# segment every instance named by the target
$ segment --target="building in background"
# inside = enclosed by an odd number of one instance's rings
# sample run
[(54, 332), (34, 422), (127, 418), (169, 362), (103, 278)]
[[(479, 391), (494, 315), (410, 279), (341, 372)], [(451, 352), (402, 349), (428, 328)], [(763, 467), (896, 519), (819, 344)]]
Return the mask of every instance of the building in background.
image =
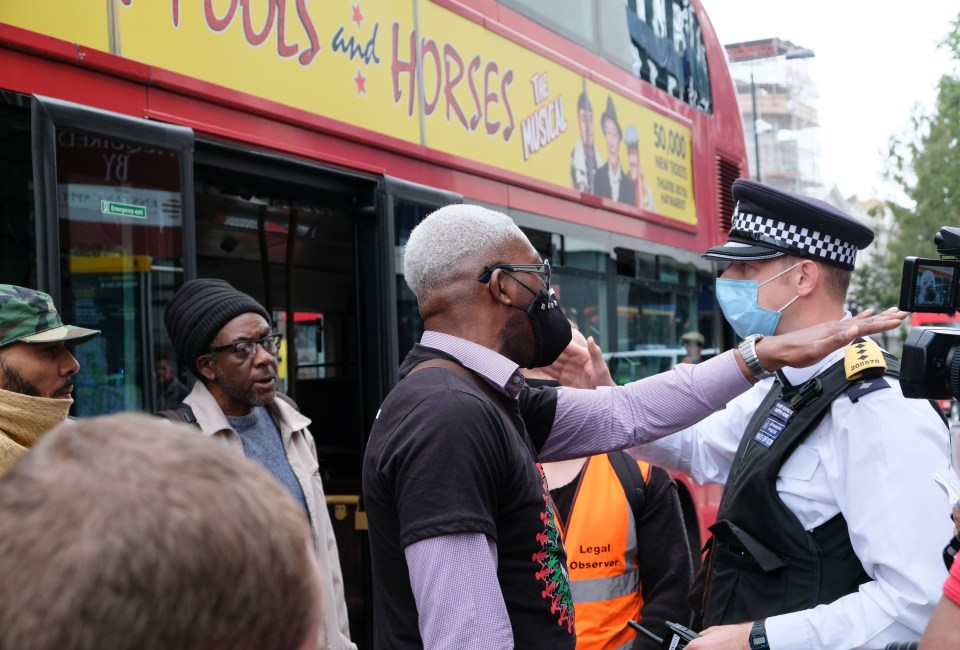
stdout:
[(725, 45), (732, 77), (736, 83), (749, 159), (751, 177), (782, 189), (816, 196), (824, 193), (820, 170), (819, 126), (816, 87), (809, 75), (808, 64), (814, 52), (778, 38), (771, 38)]

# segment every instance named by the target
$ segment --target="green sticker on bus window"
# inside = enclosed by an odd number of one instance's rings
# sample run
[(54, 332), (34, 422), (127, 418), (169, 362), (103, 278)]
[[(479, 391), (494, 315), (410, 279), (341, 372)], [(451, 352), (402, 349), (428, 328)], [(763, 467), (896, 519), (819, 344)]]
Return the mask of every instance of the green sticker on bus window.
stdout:
[(146, 208), (143, 206), (139, 206), (130, 204), (126, 204), (112, 201), (101, 200), (101, 213), (106, 214), (143, 219), (147, 219)]

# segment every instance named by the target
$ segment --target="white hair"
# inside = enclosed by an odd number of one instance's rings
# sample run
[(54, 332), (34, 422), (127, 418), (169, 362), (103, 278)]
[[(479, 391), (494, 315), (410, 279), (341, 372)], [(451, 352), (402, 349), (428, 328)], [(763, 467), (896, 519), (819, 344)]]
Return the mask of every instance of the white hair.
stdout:
[(429, 215), (413, 229), (406, 245), (404, 259), (404, 273), (405, 281), (420, 302), (431, 292), (444, 286), (451, 276), (451, 270), (476, 262), (477, 278), (481, 275), (484, 265), (502, 261), (493, 258), (506, 245), (515, 240), (528, 241), (525, 235), (507, 215), (480, 206), (464, 204), (455, 204), (440, 208)]

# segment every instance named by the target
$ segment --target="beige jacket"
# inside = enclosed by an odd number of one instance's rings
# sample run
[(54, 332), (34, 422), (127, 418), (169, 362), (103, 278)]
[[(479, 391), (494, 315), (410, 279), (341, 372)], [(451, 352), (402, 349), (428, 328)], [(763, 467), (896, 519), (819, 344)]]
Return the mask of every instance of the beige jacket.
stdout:
[[(268, 407), (279, 427), (287, 457), (304, 493), (309, 512), (321, 576), (321, 598), (323, 617), (319, 647), (325, 650), (356, 650), (356, 646), (350, 639), (343, 580), (337, 547), (321, 481), (314, 439), (307, 428), (311, 421), (282, 400), (276, 398)], [(238, 454), (243, 454), (242, 443), (238, 435), (230, 426), (215, 399), (202, 382), (197, 381), (184, 402), (191, 407), (203, 434), (221, 441)]]

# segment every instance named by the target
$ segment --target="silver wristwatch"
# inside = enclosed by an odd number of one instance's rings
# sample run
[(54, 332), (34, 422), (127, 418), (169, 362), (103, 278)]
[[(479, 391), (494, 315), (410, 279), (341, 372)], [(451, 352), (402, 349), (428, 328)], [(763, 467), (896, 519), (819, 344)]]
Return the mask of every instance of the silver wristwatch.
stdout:
[(756, 379), (761, 380), (771, 376), (774, 374), (764, 368), (756, 353), (756, 343), (765, 337), (763, 334), (752, 334), (743, 339), (738, 346), (739, 351), (745, 364)]

